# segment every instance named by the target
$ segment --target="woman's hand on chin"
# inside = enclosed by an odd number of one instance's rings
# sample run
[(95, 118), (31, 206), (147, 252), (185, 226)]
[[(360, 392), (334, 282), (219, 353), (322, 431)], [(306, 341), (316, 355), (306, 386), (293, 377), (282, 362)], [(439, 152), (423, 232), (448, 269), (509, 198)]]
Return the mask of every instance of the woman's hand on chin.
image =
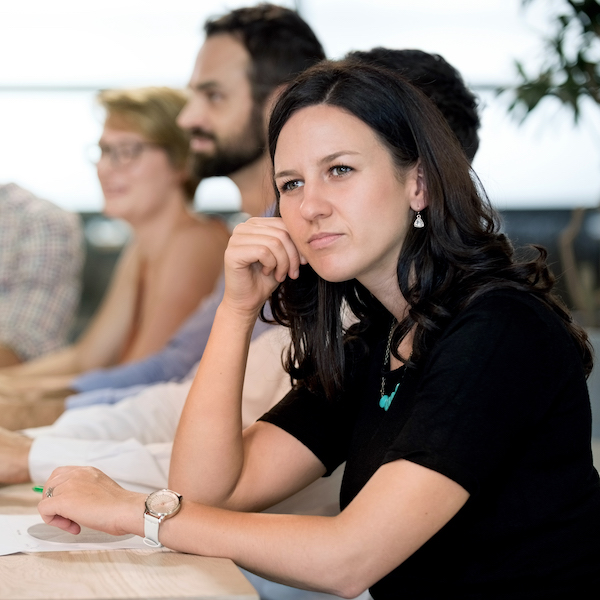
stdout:
[(232, 310), (255, 315), (276, 288), (286, 277), (297, 278), (299, 274), (299, 267), (306, 262), (291, 239), (281, 218), (273, 217), (269, 218), (253, 218), (235, 227), (225, 254), (225, 293), (223, 302)]

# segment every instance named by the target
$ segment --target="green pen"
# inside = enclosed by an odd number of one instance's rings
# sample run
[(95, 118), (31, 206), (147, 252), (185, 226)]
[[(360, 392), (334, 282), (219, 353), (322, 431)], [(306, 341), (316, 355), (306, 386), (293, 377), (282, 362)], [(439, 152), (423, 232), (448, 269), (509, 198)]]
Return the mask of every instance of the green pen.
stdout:
[(43, 486), (35, 486), (32, 488), (34, 492), (41, 493), (43, 492)]

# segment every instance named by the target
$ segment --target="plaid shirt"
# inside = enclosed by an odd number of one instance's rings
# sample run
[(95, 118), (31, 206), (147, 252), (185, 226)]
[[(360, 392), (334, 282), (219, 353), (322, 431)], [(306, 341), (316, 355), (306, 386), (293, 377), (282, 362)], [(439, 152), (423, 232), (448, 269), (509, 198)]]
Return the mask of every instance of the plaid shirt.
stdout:
[(23, 360), (28, 360), (65, 345), (79, 299), (84, 252), (81, 224), (77, 215), (67, 212), (48, 201), (40, 199), (14, 184), (0, 185), (0, 344), (9, 347)]

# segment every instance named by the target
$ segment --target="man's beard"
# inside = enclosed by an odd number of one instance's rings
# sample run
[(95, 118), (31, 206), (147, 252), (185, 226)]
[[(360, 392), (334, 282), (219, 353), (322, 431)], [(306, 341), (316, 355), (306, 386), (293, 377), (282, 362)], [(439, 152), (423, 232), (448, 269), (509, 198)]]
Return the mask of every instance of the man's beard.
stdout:
[(191, 157), (192, 163), (192, 172), (200, 179), (219, 176), (229, 176), (261, 158), (265, 150), (265, 139), (261, 111), (253, 110), (248, 122), (242, 131), (231, 139), (219, 140), (216, 135), (200, 129), (193, 129), (191, 133), (192, 137), (196, 136), (211, 139), (215, 145), (215, 149), (212, 154), (200, 153), (193, 153)]

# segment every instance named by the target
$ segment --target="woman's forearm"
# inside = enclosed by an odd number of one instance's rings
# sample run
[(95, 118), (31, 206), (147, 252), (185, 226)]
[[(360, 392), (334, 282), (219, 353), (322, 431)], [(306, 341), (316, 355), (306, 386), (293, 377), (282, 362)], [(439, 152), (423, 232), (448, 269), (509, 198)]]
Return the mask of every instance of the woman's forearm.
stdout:
[[(343, 592), (342, 586), (349, 584), (352, 568), (358, 573), (358, 566), (365, 561), (360, 558), (364, 537), (346, 518), (247, 513), (241, 513), (195, 503), (184, 495), (181, 512), (161, 523), (158, 536), (161, 543), (174, 550), (208, 556), (230, 558), (241, 566), (275, 580), (297, 586), (337, 593)], [(144, 537), (144, 495), (123, 489), (99, 471), (88, 467), (63, 467), (54, 471), (46, 484), (46, 489), (53, 488), (53, 497), (43, 496), (38, 507), (44, 522), (78, 534), (82, 525), (115, 535), (132, 534)], [(365, 575), (360, 572), (360, 577), (351, 582), (353, 586), (366, 587)]]
[(72, 345), (64, 348), (38, 358), (4, 370), (2, 371), (2, 375), (6, 375), (12, 377), (35, 377), (49, 375), (67, 375), (76, 374), (80, 371), (79, 364), (79, 352), (76, 345)]
[(305, 516), (231, 512), (218, 508), (186, 503), (185, 497), (182, 511), (172, 519), (166, 521), (161, 525), (160, 540), (165, 546), (178, 551), (203, 555), (230, 558), (238, 565), (265, 578), (297, 587), (354, 598), (371, 584), (358, 569), (360, 558), (360, 542), (347, 538), (348, 531), (339, 517)]
[(256, 317), (251, 315), (239, 315), (222, 304), (217, 311), (207, 346), (181, 416), (172, 453), (169, 481), (170, 486), (194, 501), (212, 505), (221, 505), (235, 488), (241, 474), (244, 462), (241, 410), (242, 387), (250, 339)]
[(469, 494), (458, 484), (440, 473), (406, 460), (397, 460), (382, 466), (349, 505), (336, 517), (267, 514), (235, 512), (188, 502), (184, 498), (181, 512), (161, 525), (160, 540), (166, 546), (176, 550), (211, 556), (229, 557), (244, 568), (270, 579), (301, 588), (318, 590), (350, 598), (357, 596), (403, 562), (451, 520), (468, 500)]
[[(160, 525), (159, 542), (172, 549), (206, 556), (229, 557), (241, 566), (271, 579), (296, 586), (336, 593), (345, 597), (354, 597), (402, 563), (453, 518), (469, 499), (469, 493), (458, 484), (442, 474), (412, 462), (399, 459), (381, 466), (350, 504), (336, 517), (284, 515), (237, 512), (218, 507), (199, 504), (181, 487), (171, 486), (183, 495), (181, 511)], [(62, 467), (54, 471), (45, 485), (55, 491), (51, 497), (44, 496), (37, 507), (44, 521), (77, 534), (82, 525), (117, 535), (128, 533), (144, 535), (144, 495), (123, 489), (98, 470), (88, 467)], [(280, 463), (271, 470), (267, 464), (264, 472), (285, 470)], [(283, 457), (286, 466), (290, 459)]]

